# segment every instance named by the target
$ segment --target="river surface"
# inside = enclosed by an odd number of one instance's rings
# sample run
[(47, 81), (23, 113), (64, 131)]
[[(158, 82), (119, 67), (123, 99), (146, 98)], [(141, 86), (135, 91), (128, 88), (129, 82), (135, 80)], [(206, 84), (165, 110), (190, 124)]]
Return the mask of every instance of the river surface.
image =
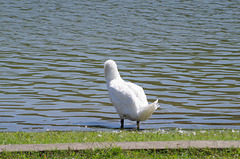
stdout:
[[(181, 1), (133, 0), (78, 0), (74, 1), (66, 0), (20, 0), (14, 0), (8, 1), (0, 0), (0, 131), (39, 131), (58, 130), (62, 131), (77, 130), (89, 131), (118, 129), (120, 125), (119, 118), (108, 97), (104, 75), (103, 64), (108, 59), (116, 60), (121, 75), (124, 80), (133, 82), (143, 87), (150, 103), (158, 98), (161, 107), (155, 111), (149, 120), (141, 123), (141, 129), (169, 129), (173, 128), (194, 129), (220, 129), (225, 128), (240, 129), (240, 0), (214, 0), (210, 1), (204, 0)], [(126, 129), (136, 129), (135, 122), (126, 119)]]

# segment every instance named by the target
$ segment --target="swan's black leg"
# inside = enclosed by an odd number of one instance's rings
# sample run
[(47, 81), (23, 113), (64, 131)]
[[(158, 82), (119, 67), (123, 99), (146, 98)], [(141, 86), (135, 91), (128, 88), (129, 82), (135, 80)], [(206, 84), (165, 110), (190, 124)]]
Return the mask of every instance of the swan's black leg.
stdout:
[(121, 129), (125, 128), (124, 127), (124, 119), (121, 119)]
[(139, 130), (140, 125), (140, 121), (137, 121), (137, 130)]

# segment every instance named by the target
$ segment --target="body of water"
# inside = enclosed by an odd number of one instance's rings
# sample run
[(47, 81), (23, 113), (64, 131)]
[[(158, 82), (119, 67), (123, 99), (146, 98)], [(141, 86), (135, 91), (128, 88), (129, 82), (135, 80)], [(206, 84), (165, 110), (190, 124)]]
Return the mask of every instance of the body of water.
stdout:
[[(161, 108), (155, 111), (151, 118), (140, 125), (142, 129), (182, 128), (186, 129), (207, 128), (214, 129), (223, 128), (240, 129), (240, 4), (238, 0), (227, 1), (219, 0), (207, 1), (203, 0), (183, 1), (132, 0), (120, 1), (111, 0), (89, 1), (81, 0), (77, 1), (47, 0), (36, 1), (18, 0), (0, 1), (0, 131), (20, 131), (73, 130), (81, 130), (118, 129), (120, 124), (118, 115), (109, 100), (104, 77), (103, 64), (107, 59), (112, 59), (117, 62), (121, 76), (124, 80), (133, 82), (143, 87), (150, 103), (159, 98)], [(136, 128), (135, 122), (126, 120), (126, 127), (130, 129)]]

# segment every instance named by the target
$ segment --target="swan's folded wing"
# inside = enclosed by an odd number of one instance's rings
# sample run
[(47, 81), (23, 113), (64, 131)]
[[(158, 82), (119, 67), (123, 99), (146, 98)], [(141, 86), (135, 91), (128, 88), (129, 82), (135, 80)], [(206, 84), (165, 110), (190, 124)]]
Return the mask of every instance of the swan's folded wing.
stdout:
[(132, 90), (126, 85), (125, 86), (125, 82), (113, 81), (109, 84), (111, 85), (108, 87), (109, 96), (114, 105), (125, 107), (123, 106), (127, 105), (131, 105), (133, 104), (135, 99), (134, 98), (134, 94)]
[(117, 81), (111, 81), (111, 82), (108, 88), (109, 96), (112, 103), (115, 107), (117, 111), (121, 118), (126, 117), (131, 120), (136, 120), (137, 116), (138, 109), (137, 105), (137, 101), (136, 96), (132, 90), (126, 85), (124, 81), (119, 81), (115, 80)]
[(138, 99), (141, 101), (142, 105), (148, 105), (147, 98), (144, 92), (143, 88), (133, 83), (129, 82), (125, 82), (127, 86), (131, 89)]

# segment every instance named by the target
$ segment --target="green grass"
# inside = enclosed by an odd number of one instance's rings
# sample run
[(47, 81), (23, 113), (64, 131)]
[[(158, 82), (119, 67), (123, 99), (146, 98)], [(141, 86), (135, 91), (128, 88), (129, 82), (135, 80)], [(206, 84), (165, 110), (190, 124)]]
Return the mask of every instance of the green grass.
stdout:
[[(240, 140), (239, 131), (233, 130), (191, 130), (185, 131), (187, 130), (175, 129), (177, 130), (162, 131), (164, 130), (144, 131), (108, 131), (100, 132), (102, 131), (92, 132), (82, 132), (78, 131), (72, 132), (60, 132), (56, 131), (42, 132), (0, 132), (0, 144), (4, 145), (11, 144), (37, 144), (60, 143), (99, 142), (114, 142), (137, 141), (168, 141), (191, 140)], [(174, 150), (123, 150), (120, 148), (112, 148), (110, 149), (101, 149), (78, 151), (69, 150), (67, 151), (56, 151), (34, 152), (4, 152), (0, 153), (0, 158), (240, 158), (240, 149), (231, 148), (229, 149), (190, 149), (184, 150), (180, 149)]]
[(138, 141), (169, 141), (192, 140), (240, 140), (239, 131), (230, 130), (226, 129), (227, 130), (194, 130), (190, 131), (180, 130), (176, 130), (166, 131), (162, 130), (156, 131), (158, 130), (150, 131), (104, 131), (84, 132), (80, 131), (66, 132), (55, 131), (43, 132), (0, 132), (0, 144), (4, 145), (9, 144), (38, 144), (61, 143), (75, 143), (98, 142), (115, 142)]
[(160, 151), (154, 150), (123, 150), (119, 148), (114, 148), (110, 149), (97, 149), (93, 150), (77, 151), (67, 150), (69, 151), (56, 151), (34, 152), (6, 152), (0, 153), (0, 157), (1, 159), (10, 158), (32, 158), (30, 159), (39, 158), (57, 158), (55, 159), (63, 158), (67, 158), (71, 159), (76, 158), (97, 158), (101, 159), (106, 158), (123, 158), (121, 159), (130, 158), (155, 158), (153, 159), (162, 158), (167, 158), (165, 159), (172, 158), (207, 158), (227, 158), (232, 159), (236, 158), (236, 159), (240, 157), (240, 149), (203, 149), (171, 150), (158, 150)]

